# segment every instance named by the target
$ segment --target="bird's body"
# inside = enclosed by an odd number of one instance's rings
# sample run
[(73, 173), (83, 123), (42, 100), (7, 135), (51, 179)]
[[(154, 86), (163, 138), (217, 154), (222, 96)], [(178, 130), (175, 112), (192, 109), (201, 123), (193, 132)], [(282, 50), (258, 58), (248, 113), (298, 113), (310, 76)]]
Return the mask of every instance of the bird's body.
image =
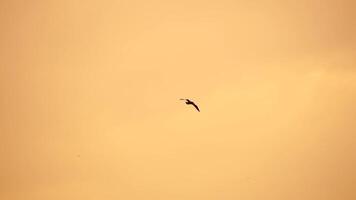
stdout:
[(197, 110), (198, 111), (200, 112), (200, 110), (198, 106), (192, 101), (188, 99), (181, 99), (179, 100), (183, 100), (187, 101), (185, 103), (188, 105), (193, 105)]

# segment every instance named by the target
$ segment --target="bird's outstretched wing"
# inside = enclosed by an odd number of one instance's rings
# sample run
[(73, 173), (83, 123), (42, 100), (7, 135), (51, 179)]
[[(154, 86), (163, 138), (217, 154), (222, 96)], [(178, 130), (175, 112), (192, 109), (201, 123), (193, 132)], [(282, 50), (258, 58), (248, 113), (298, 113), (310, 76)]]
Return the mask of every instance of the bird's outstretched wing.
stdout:
[(194, 103), (191, 104), (200, 112), (200, 110), (198, 106)]

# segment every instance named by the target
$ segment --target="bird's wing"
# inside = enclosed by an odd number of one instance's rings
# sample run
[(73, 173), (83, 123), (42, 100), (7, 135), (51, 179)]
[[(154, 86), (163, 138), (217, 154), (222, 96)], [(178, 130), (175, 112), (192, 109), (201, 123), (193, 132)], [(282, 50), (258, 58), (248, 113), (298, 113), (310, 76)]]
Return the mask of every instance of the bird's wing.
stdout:
[(198, 106), (194, 103), (191, 104), (200, 112), (200, 110)]
[(180, 100), (187, 100), (182, 98), (181, 98)]

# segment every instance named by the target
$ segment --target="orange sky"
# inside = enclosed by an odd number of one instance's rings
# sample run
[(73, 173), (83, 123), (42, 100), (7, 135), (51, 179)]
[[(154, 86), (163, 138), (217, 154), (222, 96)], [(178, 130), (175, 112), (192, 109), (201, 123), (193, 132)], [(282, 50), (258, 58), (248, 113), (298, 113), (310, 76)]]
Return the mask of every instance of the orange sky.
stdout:
[[(351, 0), (251, 1), (220, 0), (216, 1), (189, 0), (174, 1), (104, 0), (100, 1), (4, 0), (0, 2), (0, 94), (0, 200), (61, 200), (65, 199), (86, 200), (108, 199), (137, 200), (237, 200), (356, 200), (356, 129), (354, 124), (356, 117), (356, 2)], [(178, 98), (191, 98), (201, 106), (201, 114), (186, 105)]]

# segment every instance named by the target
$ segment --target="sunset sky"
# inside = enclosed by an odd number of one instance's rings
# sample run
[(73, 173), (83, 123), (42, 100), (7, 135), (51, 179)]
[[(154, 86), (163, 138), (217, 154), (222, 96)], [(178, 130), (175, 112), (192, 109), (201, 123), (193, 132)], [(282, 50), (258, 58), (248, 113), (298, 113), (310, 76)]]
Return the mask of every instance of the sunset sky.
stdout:
[[(356, 1), (352, 0), (271, 0), (267, 1), (211, 0), (30, 0), (0, 0), (0, 7), (0, 196), (2, 200), (356, 200)], [(183, 103), (179, 98), (191, 98), (202, 108), (200, 113)]]

